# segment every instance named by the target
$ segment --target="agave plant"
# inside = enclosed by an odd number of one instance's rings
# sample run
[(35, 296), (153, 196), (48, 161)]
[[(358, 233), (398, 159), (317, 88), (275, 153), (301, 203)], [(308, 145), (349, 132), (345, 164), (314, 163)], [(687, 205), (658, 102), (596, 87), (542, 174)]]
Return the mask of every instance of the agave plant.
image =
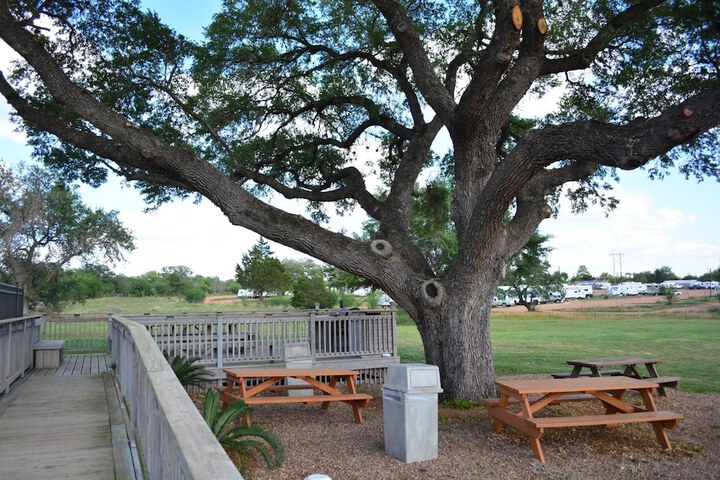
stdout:
[(221, 408), (220, 392), (210, 388), (206, 392), (203, 411), (203, 416), (206, 422), (221, 444), (236, 453), (238, 463), (242, 471), (242, 458), (254, 458), (254, 453), (259, 453), (268, 467), (273, 468), (280, 466), (284, 460), (284, 448), (280, 440), (272, 432), (257, 426), (246, 427), (243, 422), (235, 422), (242, 416), (253, 411), (241, 400), (237, 400), (230, 404), (225, 409)]
[(197, 357), (184, 358), (179, 356), (175, 356), (171, 360), (166, 352), (164, 355), (178, 379), (183, 386), (204, 386), (206, 382), (213, 380), (213, 377), (210, 371), (202, 365), (196, 363), (201, 359)]

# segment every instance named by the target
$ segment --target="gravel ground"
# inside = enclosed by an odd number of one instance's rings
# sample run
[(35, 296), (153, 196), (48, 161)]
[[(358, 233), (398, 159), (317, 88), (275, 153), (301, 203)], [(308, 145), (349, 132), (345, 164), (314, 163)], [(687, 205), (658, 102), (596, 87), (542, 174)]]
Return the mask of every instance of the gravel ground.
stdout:
[[(544, 434), (542, 442), (547, 464), (542, 464), (534, 458), (527, 438), (512, 428), (505, 428), (500, 435), (493, 432), (488, 414), (484, 408), (462, 409), (439, 407), (439, 457), (435, 460), (406, 464), (384, 454), (382, 398), (379, 386), (359, 386), (359, 390), (371, 393), (375, 398), (364, 411), (364, 425), (354, 424), (350, 406), (332, 403), (328, 411), (323, 411), (319, 407), (299, 404), (255, 406), (253, 424), (272, 430), (286, 445), (287, 458), (282, 468), (270, 470), (258, 465), (248, 477), (255, 480), (301, 480), (313, 473), (323, 473), (334, 480), (409, 479), (604, 479), (720, 479), (720, 394), (690, 393), (668, 388), (668, 397), (657, 397), (658, 409), (681, 412), (685, 417), (675, 429), (668, 431), (674, 450), (669, 453), (661, 449), (649, 424), (629, 424), (614, 428), (594, 427), (551, 429)], [(602, 413), (590, 401), (549, 407), (565, 413)]]

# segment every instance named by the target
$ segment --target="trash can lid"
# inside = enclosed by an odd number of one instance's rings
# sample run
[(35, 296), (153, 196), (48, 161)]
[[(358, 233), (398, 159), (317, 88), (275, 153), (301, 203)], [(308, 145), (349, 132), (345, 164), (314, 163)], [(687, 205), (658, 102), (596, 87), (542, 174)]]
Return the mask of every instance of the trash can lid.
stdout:
[(438, 393), (442, 392), (440, 383), (439, 370), (437, 366), (424, 364), (391, 364), (388, 368), (386, 380), (383, 386), (385, 388), (408, 393)]
[(333, 480), (328, 476), (324, 474), (312, 474), (308, 476), (303, 480)]

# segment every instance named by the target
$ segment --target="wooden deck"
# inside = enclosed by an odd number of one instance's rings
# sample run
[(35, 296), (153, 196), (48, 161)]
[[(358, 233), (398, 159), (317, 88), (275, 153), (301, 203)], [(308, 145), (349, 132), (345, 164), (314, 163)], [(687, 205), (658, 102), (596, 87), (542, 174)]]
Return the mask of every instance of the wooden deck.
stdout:
[(104, 354), (94, 354), (72, 355), (65, 355), (61, 364), (58, 368), (37, 369), (32, 372), (37, 376), (75, 376), (103, 374), (108, 372), (108, 356)]
[(17, 479), (31, 478), (36, 480), (65, 478), (80, 479), (118, 479), (116, 462), (118, 455), (124, 455), (113, 441), (116, 425), (111, 426), (111, 419), (117, 416), (117, 399), (110, 396), (115, 392), (111, 376), (106, 374), (108, 369), (106, 355), (67, 355), (59, 368), (30, 371), (11, 395), (10, 404), (0, 414), (0, 478)]

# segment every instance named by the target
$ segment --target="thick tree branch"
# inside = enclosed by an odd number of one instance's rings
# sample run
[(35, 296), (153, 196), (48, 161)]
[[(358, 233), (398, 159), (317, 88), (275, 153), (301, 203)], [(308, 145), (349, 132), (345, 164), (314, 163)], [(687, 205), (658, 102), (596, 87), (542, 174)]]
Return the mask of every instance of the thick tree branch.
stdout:
[(419, 35), (412, 23), (398, 3), (392, 0), (372, 0), (384, 16), (394, 36), (398, 42), (408, 62), (420, 91), (427, 102), (441, 119), (445, 125), (451, 125), (455, 107), (455, 101), (435, 72)]
[(584, 121), (530, 131), (519, 146), (529, 152), (534, 152), (536, 165), (545, 166), (559, 160), (571, 160), (592, 162), (625, 170), (632, 170), (644, 165), (654, 158), (669, 151), (676, 146), (688, 142), (720, 124), (720, 84), (665, 110), (658, 116), (651, 118), (638, 118), (624, 125), (609, 124), (596, 121)]
[(609, 46), (611, 41), (615, 39), (619, 31), (624, 27), (640, 19), (653, 8), (663, 3), (663, 0), (645, 0), (634, 4), (611, 19), (607, 24), (600, 28), (596, 34), (584, 48), (570, 53), (563, 57), (545, 61), (540, 71), (541, 76), (584, 69), (591, 65), (600, 52)]

